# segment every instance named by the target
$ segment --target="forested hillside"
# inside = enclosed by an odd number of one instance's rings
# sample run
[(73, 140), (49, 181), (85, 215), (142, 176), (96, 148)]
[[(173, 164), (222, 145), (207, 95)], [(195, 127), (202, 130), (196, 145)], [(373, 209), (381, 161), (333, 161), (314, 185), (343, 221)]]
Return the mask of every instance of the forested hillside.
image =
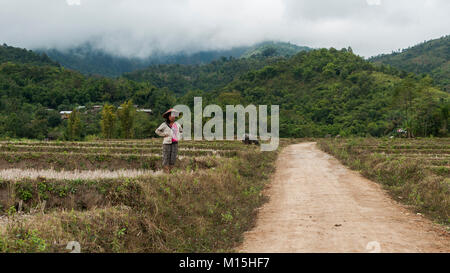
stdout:
[[(72, 110), (79, 106), (112, 104), (114, 109), (130, 100), (139, 107), (152, 109), (154, 114), (138, 113), (134, 122), (133, 137), (142, 138), (152, 136), (155, 128), (161, 120), (160, 114), (169, 108), (180, 103), (192, 105), (194, 96), (202, 96), (205, 104), (280, 105), (280, 136), (285, 137), (296, 137), (338, 135), (380, 136), (392, 134), (398, 128), (406, 129), (411, 136), (443, 136), (447, 134), (449, 117), (449, 94), (441, 91), (433, 86), (431, 78), (410, 74), (382, 65), (375, 65), (357, 56), (349, 49), (336, 50), (332, 48), (299, 53), (291, 58), (277, 57), (254, 57), (245, 59), (223, 58), (210, 64), (196, 66), (168, 65), (150, 68), (115, 79), (85, 76), (78, 72), (52, 65), (33, 65), (10, 61), (0, 64), (0, 133), (2, 137), (52, 138), (67, 139), (67, 120), (61, 120), (60, 110)], [(87, 112), (81, 116), (80, 139), (89, 136), (101, 136), (101, 112)]]
[(390, 134), (397, 128), (405, 128), (415, 136), (426, 135), (447, 135), (449, 95), (432, 86), (430, 77), (421, 78), (412, 74), (408, 75), (384, 66), (378, 67), (353, 54), (350, 50), (322, 49), (309, 52), (302, 52), (289, 59), (246, 74), (223, 89), (204, 94), (209, 99), (207, 103), (230, 104), (280, 104), (280, 135), (294, 137), (337, 135), (364, 135), (380, 136)]
[(181, 53), (175, 54), (155, 54), (147, 58), (131, 58), (120, 56), (116, 56), (94, 48), (89, 43), (78, 47), (65, 50), (49, 49), (39, 49), (36, 51), (45, 53), (54, 60), (57, 61), (67, 68), (76, 70), (86, 75), (100, 75), (110, 77), (117, 77), (127, 72), (131, 72), (136, 70), (145, 68), (151, 65), (164, 64), (196, 64), (209, 63), (214, 60), (218, 59), (223, 56), (231, 56), (238, 57), (246, 51), (249, 47), (243, 47), (220, 51), (205, 51), (192, 54)]
[[(123, 79), (113, 79), (98, 77), (87, 77), (77, 72), (58, 67), (44, 66), (37, 66), (9, 63), (2, 63), (0, 67), (0, 136), (35, 138), (42, 139), (46, 137), (57, 138), (63, 137), (64, 130), (67, 126), (66, 120), (62, 121), (58, 111), (71, 111), (77, 106), (91, 106), (95, 104), (111, 103), (117, 106), (130, 99), (140, 107), (153, 109), (157, 114), (164, 111), (175, 103), (175, 98), (169, 90), (156, 88), (146, 83), (139, 83)], [(136, 132), (135, 137), (146, 137), (153, 134), (152, 126), (156, 126), (155, 122), (160, 120), (159, 115), (153, 116), (142, 114), (136, 120), (142, 122), (135, 129), (144, 131)], [(100, 113), (95, 113), (91, 115), (83, 115), (83, 136), (100, 133)]]
[(19, 63), (23, 64), (40, 65), (44, 65), (59, 66), (59, 64), (50, 59), (45, 53), (41, 54), (38, 54), (30, 50), (13, 47), (6, 44), (2, 44), (4, 45), (0, 45), (0, 63), (9, 62)]
[(431, 40), (409, 48), (404, 49), (400, 52), (395, 52), (391, 54), (377, 56), (370, 59), (371, 62), (389, 65), (409, 72), (413, 72), (417, 74), (425, 73), (430, 75), (433, 79), (436, 85), (442, 87), (445, 91), (450, 92), (450, 36), (446, 36), (439, 39)]
[(186, 65), (180, 64), (168, 64), (152, 65), (145, 69), (137, 70), (130, 73), (125, 73), (124, 77), (131, 80), (140, 81), (148, 81), (158, 87), (166, 87), (176, 93), (182, 95), (189, 91), (199, 90), (204, 91), (216, 90), (221, 88), (246, 73), (252, 70), (257, 70), (290, 57), (301, 51), (308, 51), (312, 49), (298, 46), (289, 43), (273, 42), (265, 42), (256, 45), (248, 49), (238, 59), (232, 56), (228, 57), (222, 57), (207, 64)]
[(176, 64), (156, 65), (129, 73), (124, 74), (124, 77), (131, 80), (142, 82), (150, 82), (159, 88), (166, 87), (178, 94), (182, 95), (191, 90), (197, 90), (208, 91), (222, 88), (229, 83), (237, 79), (242, 75), (252, 70), (257, 70), (262, 68), (267, 65), (273, 64), (283, 59), (282, 57), (269, 57), (255, 56), (250, 58), (243, 58), (237, 59), (232, 57), (228, 58), (223, 57), (208, 64), (200, 65), (184, 65)]
[(64, 67), (78, 71), (86, 75), (98, 75), (112, 77), (120, 76), (123, 73), (146, 67), (148, 64), (142, 60), (122, 57), (112, 56), (101, 51), (93, 50), (90, 46), (85, 46), (63, 51), (54, 49), (46, 50), (37, 50), (37, 51), (47, 55), (54, 60), (58, 62)]
[(309, 48), (288, 43), (268, 41), (251, 46), (245, 46), (237, 47), (227, 50), (210, 50), (191, 53), (182, 52), (174, 54), (170, 54), (156, 53), (146, 58), (131, 58), (116, 56), (94, 48), (89, 44), (66, 50), (48, 49), (38, 49), (37, 51), (45, 54), (65, 67), (79, 71), (86, 75), (99, 75), (111, 77), (119, 76), (126, 72), (130, 72), (150, 66), (178, 64), (181, 65), (194, 65), (207, 64), (225, 57), (239, 58), (258, 57), (291, 56), (303, 50), (310, 50)]
[(278, 56), (285, 57), (289, 57), (294, 55), (301, 51), (309, 51), (313, 49), (305, 46), (299, 46), (291, 43), (277, 42), (269, 41), (267, 42), (260, 43), (250, 48), (239, 57), (244, 58), (248, 58), (257, 56), (262, 57)]

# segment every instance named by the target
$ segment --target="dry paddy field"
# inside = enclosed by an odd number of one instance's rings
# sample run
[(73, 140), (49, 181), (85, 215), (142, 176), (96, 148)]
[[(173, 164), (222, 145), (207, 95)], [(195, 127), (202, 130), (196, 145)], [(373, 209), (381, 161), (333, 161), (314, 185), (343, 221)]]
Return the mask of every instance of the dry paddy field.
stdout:
[[(261, 153), (257, 146), (247, 146), (238, 141), (189, 141), (180, 143), (178, 163), (170, 176), (161, 173), (161, 139), (144, 140), (77, 142), (0, 141), (0, 252), (67, 252), (66, 247), (69, 241), (80, 242), (81, 252), (213, 252), (230, 251), (242, 238), (242, 233), (253, 225), (255, 211), (265, 199), (261, 192), (274, 169), (274, 164), (278, 151)], [(288, 144), (290, 140), (282, 140), (281, 146)]]
[(161, 139), (76, 142), (0, 141), (0, 252), (68, 252), (67, 244), (72, 241), (79, 242), (82, 252), (227, 252), (234, 251), (243, 241), (243, 233), (255, 227), (257, 211), (268, 198), (263, 192), (275, 170), (276, 160), (281, 149), (289, 144), (314, 141), (324, 151), (334, 156), (344, 164), (360, 172), (366, 177), (383, 185), (395, 200), (407, 205), (412, 210), (448, 227), (450, 223), (450, 139), (390, 139), (353, 138), (349, 139), (282, 139), (278, 150), (273, 152), (261, 152), (257, 146), (249, 146), (237, 141), (189, 141), (181, 143), (179, 149), (179, 159), (171, 175), (161, 173)]

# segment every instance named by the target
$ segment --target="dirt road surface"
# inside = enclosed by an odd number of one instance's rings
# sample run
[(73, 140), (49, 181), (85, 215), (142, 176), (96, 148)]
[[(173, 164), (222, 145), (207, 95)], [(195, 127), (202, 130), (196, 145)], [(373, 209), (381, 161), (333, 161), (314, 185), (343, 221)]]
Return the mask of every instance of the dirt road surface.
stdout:
[(351, 252), (450, 252), (450, 235), (445, 229), (418, 215), (390, 198), (380, 185), (363, 177), (358, 173), (344, 166), (335, 158), (318, 149), (315, 143), (302, 143), (286, 147), (281, 153), (277, 162), (277, 170), (266, 193), (271, 199), (259, 210), (255, 228), (244, 234), (244, 243), (237, 248), (237, 252), (255, 252), (259, 253), (270, 252), (280, 253), (321, 252), (330, 252), (334, 253)]

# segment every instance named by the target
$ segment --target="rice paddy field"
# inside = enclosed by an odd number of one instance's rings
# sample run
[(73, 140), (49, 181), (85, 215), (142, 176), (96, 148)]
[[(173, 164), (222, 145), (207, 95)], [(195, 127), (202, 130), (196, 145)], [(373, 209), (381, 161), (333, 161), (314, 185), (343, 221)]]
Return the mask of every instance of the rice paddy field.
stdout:
[(319, 139), (318, 144), (321, 149), (333, 155), (343, 163), (353, 169), (360, 171), (362, 175), (382, 184), (388, 191), (394, 199), (410, 206), (415, 212), (423, 214), (436, 222), (449, 226), (450, 222), (450, 138), (419, 138), (415, 139), (365, 138)]
[(327, 138), (323, 139), (281, 139), (279, 150), (272, 152), (261, 152), (257, 145), (246, 145), (239, 141), (188, 141), (180, 142), (177, 164), (169, 176), (161, 171), (161, 139), (73, 142), (14, 140), (0, 141), (0, 252), (70, 252), (66, 248), (69, 242), (78, 242), (82, 252), (231, 252), (243, 241), (243, 233), (254, 226), (257, 210), (267, 199), (263, 192), (275, 170), (275, 162), (280, 150), (290, 144), (314, 141), (324, 151), (334, 156), (344, 164), (382, 185), (397, 200), (441, 224), (450, 225), (450, 138), (399, 139), (379, 138)]
[[(253, 224), (257, 209), (266, 199), (261, 193), (274, 169), (274, 164), (278, 151), (262, 153), (257, 145), (246, 145), (239, 141), (190, 141), (180, 142), (177, 164), (170, 175), (161, 172), (162, 139), (148, 139), (144, 140), (117, 140), (88, 142), (0, 141), (0, 252), (68, 252), (66, 245), (72, 241), (80, 243), (81, 252), (220, 252), (231, 251), (242, 238), (242, 233), (250, 228)], [(294, 141), (282, 140), (280, 148)]]

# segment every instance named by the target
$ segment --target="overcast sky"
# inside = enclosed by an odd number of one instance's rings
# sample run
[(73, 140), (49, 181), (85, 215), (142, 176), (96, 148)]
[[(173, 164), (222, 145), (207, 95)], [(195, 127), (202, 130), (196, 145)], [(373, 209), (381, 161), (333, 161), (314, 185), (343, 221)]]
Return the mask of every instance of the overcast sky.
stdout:
[(450, 0), (157, 0), (0, 0), (0, 43), (29, 48), (71, 48), (89, 41), (96, 47), (117, 55), (145, 57), (159, 50), (166, 53), (172, 53), (183, 50), (189, 52), (212, 49), (226, 49), (235, 46), (248, 45), (266, 40), (279, 40), (312, 47), (332, 47), (339, 48), (351, 46), (355, 53), (367, 57), (410, 46), (423, 41), (450, 34)]

